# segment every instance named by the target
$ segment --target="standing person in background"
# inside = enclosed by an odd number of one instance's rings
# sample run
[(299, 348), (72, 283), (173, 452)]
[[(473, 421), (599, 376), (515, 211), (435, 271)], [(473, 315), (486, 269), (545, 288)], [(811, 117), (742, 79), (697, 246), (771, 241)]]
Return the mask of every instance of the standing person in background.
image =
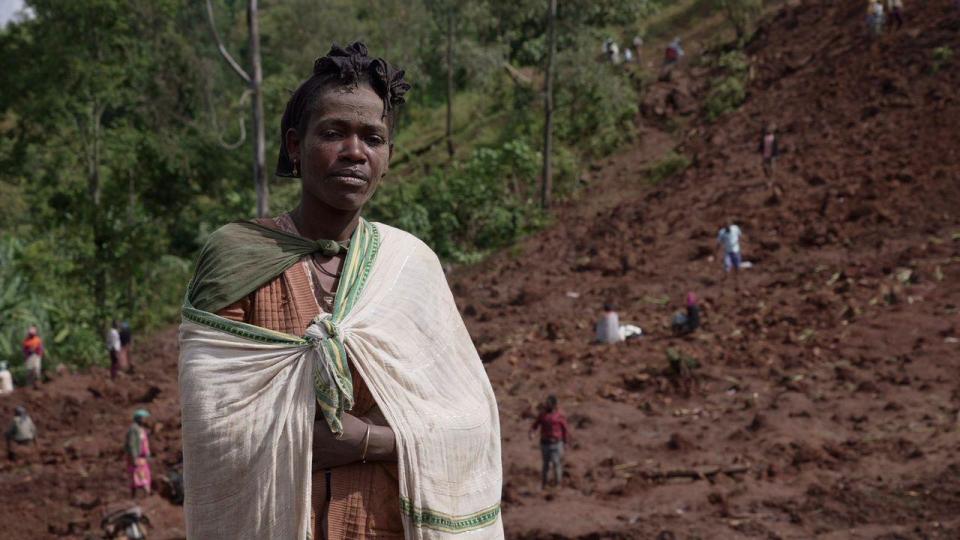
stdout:
[(758, 148), (762, 158), (762, 165), (765, 176), (769, 180), (773, 176), (775, 160), (779, 157), (779, 153), (778, 140), (776, 134), (776, 125), (771, 123), (765, 129)]
[(742, 261), (740, 243), (742, 235), (741, 229), (735, 224), (732, 223), (721, 228), (718, 233), (717, 240), (718, 247), (723, 249), (724, 254), (723, 259), (725, 272), (729, 273), (732, 270), (734, 274), (735, 289), (739, 290), (739, 279), (738, 275)]
[(896, 24), (895, 30), (900, 30), (903, 25), (903, 4), (902, 0), (886, 0), (886, 11), (889, 15), (887, 21), (888, 26), (892, 27)]
[(23, 352), (27, 374), (27, 380), (26, 384), (38, 388), (39, 384), (42, 380), (42, 358), (44, 354), (43, 340), (38, 336), (38, 330), (36, 326), (30, 326), (26, 337), (23, 342)]
[(131, 352), (132, 336), (131, 325), (125, 321), (121, 323), (119, 330), (119, 336), (121, 348), (121, 356), (127, 372), (128, 373), (132, 374), (134, 370), (132, 362)]
[(564, 414), (559, 410), (557, 398), (553, 395), (549, 395), (540, 413), (530, 429), (527, 437), (532, 438), (535, 431), (540, 429), (540, 442), (542, 457), (542, 489), (547, 488), (550, 467), (553, 466), (555, 477), (555, 486), (561, 487), (563, 471), (563, 458), (565, 446), (569, 439), (569, 428)]
[(869, 0), (867, 12), (867, 24), (871, 37), (877, 37), (882, 33), (884, 21), (884, 8), (880, 0)]
[(11, 372), (8, 369), (8, 365), (6, 361), (2, 361), (0, 364), (0, 395), (4, 395), (12, 393), (14, 389)]
[(21, 446), (32, 445), (36, 445), (36, 428), (32, 420), (23, 406), (17, 406), (15, 410), (15, 416), (9, 428), (4, 434), (6, 442), (8, 458), (12, 460), (16, 459), (16, 454), (14, 450), (15, 445)]
[(142, 490), (148, 497), (151, 492), (152, 475), (149, 462), (150, 452), (148, 432), (145, 426), (145, 421), (150, 415), (146, 409), (139, 409), (133, 413), (133, 423), (128, 430), (125, 442), (125, 452), (127, 459), (127, 469), (130, 479), (131, 497), (136, 498), (138, 491)]
[(115, 379), (118, 372), (122, 366), (122, 349), (118, 327), (120, 326), (116, 320), (112, 320), (111, 325), (107, 332), (106, 341), (106, 347), (110, 356), (110, 367), (111, 379)]
[(681, 39), (678, 35), (670, 42), (665, 51), (665, 65), (671, 65), (675, 64), (681, 60), (685, 54), (681, 44)]
[(687, 318), (687, 331), (692, 332), (698, 328), (700, 324), (700, 309), (697, 296), (693, 291), (689, 291), (686, 298)]
[(642, 62), (642, 54), (643, 40), (640, 35), (636, 35), (632, 41), (633, 46), (635, 50), (635, 59), (636, 63), (641, 64)]

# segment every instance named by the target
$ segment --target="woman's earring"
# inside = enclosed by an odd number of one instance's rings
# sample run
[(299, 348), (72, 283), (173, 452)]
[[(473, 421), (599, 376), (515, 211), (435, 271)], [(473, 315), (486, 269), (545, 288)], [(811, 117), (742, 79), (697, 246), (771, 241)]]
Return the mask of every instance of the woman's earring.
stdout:
[(300, 174), (299, 169), (299, 165), (298, 160), (294, 159), (293, 162), (293, 168), (292, 173), (294, 177), (298, 177)]

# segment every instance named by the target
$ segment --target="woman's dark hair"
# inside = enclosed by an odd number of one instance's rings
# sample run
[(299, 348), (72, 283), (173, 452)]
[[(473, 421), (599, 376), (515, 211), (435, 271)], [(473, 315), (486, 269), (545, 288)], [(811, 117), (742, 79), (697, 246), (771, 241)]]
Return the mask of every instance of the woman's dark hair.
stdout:
[(383, 59), (369, 57), (366, 45), (359, 41), (342, 48), (334, 43), (329, 52), (315, 61), (312, 75), (298, 87), (289, 100), (281, 121), (280, 136), (280, 151), (275, 175), (282, 177), (296, 177), (293, 164), (286, 147), (286, 132), (294, 127), (301, 135), (305, 133), (311, 114), (317, 106), (320, 93), (332, 87), (357, 86), (368, 83), (384, 103), (384, 115), (391, 137), (399, 107), (405, 102), (404, 95), (411, 87), (404, 79), (404, 71), (396, 69)]

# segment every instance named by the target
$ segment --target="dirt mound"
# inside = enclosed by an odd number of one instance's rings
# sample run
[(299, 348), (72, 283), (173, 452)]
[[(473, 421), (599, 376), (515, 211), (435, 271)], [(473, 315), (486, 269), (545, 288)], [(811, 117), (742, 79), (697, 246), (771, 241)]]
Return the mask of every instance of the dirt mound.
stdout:
[[(960, 473), (956, 466), (960, 393), (954, 362), (960, 352), (960, 161), (958, 146), (960, 62), (937, 63), (933, 50), (958, 45), (960, 18), (944, 0), (911, 6), (905, 29), (870, 43), (864, 38), (862, 1), (793, 3), (770, 19), (747, 50), (754, 67), (746, 105), (713, 124), (694, 122), (678, 143), (655, 129), (644, 128), (642, 144), (604, 163), (580, 197), (558, 209), (557, 225), (480, 265), (455, 271), (451, 284), (500, 399), (504, 452), (504, 519), (511, 539), (831, 538), (955, 538), (960, 536)], [(15, 463), (0, 461), (0, 511), (5, 538), (80, 537), (94, 531), (105, 508), (123, 501), (127, 492), (120, 448), (130, 412), (145, 401), (159, 424), (152, 441), (158, 474), (178, 460), (175, 329), (143, 343), (138, 375), (111, 383), (103, 370), (60, 378), (38, 391), (22, 391), (0, 402), (0, 415), (7, 419), (17, 403), (26, 403), (43, 434), (37, 454)], [(548, 393), (557, 394), (574, 430), (563, 488), (539, 492), (539, 451), (526, 435), (537, 402)], [(744, 229), (744, 256), (753, 266), (742, 273), (742, 291), (724, 288), (722, 271), (712, 255), (717, 228), (731, 218)], [(616, 346), (590, 345), (593, 323), (605, 301), (615, 302), (623, 320), (643, 327), (644, 337)], [(774, 121), (780, 128), (783, 153), (774, 183), (764, 179), (756, 151), (761, 127)], [(142, 504), (156, 525), (150, 538), (181, 538), (181, 509), (154, 495)], [(668, 322), (690, 289), (702, 298), (703, 328), (687, 337), (673, 337)], [(645, 171), (676, 144), (695, 164), (679, 176), (651, 187)], [(671, 110), (648, 107), (653, 123), (661, 113), (685, 113), (704, 82), (677, 76)], [(690, 380), (679, 379), (668, 367), (668, 349), (699, 364)]]

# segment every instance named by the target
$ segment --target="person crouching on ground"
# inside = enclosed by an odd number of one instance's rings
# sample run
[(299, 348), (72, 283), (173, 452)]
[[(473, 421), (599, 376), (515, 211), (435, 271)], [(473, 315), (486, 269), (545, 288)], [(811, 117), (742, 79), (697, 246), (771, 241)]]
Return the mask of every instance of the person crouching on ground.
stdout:
[(8, 458), (12, 460), (16, 459), (17, 455), (15, 447), (20, 446), (35, 445), (37, 432), (35, 425), (23, 406), (17, 406), (15, 410), (15, 415), (13, 420), (5, 435)]
[(557, 398), (553, 395), (549, 395), (540, 413), (530, 429), (527, 437), (532, 438), (536, 429), (540, 430), (540, 444), (542, 460), (541, 488), (545, 489), (548, 483), (550, 468), (554, 468), (555, 486), (561, 487), (563, 473), (563, 459), (565, 447), (569, 440), (569, 429), (565, 415), (559, 410)]
[(142, 491), (145, 495), (149, 496), (151, 492), (152, 474), (148, 458), (151, 456), (149, 443), (148, 432), (145, 426), (146, 419), (151, 415), (144, 409), (137, 409), (133, 415), (133, 422), (127, 433), (125, 443), (125, 450), (127, 461), (127, 470), (130, 480), (131, 497), (136, 498), (138, 492)]

